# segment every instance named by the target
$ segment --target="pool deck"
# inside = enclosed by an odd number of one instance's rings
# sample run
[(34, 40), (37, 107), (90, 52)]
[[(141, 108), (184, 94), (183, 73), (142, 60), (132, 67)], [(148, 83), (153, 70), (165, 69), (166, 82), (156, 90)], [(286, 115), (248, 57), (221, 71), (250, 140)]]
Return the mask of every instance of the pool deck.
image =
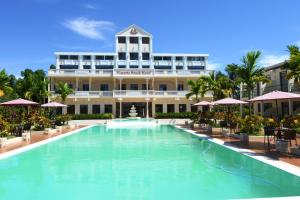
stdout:
[[(265, 156), (270, 158), (276, 160), (282, 161), (298, 167), (300, 168), (300, 156), (296, 156), (291, 154), (282, 154), (277, 151), (276, 151), (274, 142), (272, 139), (269, 149), (267, 144), (264, 144), (264, 137), (262, 136), (250, 136), (249, 141), (249, 143), (245, 143), (241, 142), (240, 141), (239, 139), (227, 136), (224, 136), (220, 134), (220, 129), (218, 128), (213, 128), (212, 134), (208, 134), (204, 129), (197, 127), (196, 127), (191, 130), (193, 130), (197, 133), (201, 134), (205, 134), (210, 137), (219, 139), (225, 142), (224, 144), (236, 147), (237, 148), (244, 149), (248, 149), (255, 152), (258, 155)], [(297, 138), (297, 142), (299, 146), (300, 144), (300, 138)], [(292, 147), (295, 147), (295, 141), (292, 141)], [(181, 124), (180, 126), (187, 129), (189, 128)]]
[(62, 132), (55, 133), (51, 135), (48, 135), (36, 133), (33, 130), (32, 132), (30, 141), (22, 141), (11, 144), (9, 144), (6, 146), (2, 148), (0, 148), (0, 154), (4, 153), (30, 145), (41, 141), (56, 137), (62, 135), (63, 135), (72, 131), (73, 131), (77, 130), (86, 126), (83, 125), (81, 125), (76, 128), (71, 129), (67, 130), (63, 130)]

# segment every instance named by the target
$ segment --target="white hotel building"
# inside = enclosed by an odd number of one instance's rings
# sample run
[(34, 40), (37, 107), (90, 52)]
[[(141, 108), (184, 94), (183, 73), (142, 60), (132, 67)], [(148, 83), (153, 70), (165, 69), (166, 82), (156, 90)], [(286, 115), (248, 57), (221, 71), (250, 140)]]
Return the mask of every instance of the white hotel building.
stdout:
[(61, 82), (67, 83), (74, 89), (74, 93), (68, 96), (66, 103), (68, 106), (64, 112), (71, 114), (84, 114), (113, 113), (115, 117), (127, 117), (131, 106), (134, 104), (140, 117), (154, 117), (156, 112), (187, 112), (194, 109), (192, 100), (185, 97), (189, 90), (186, 80), (193, 79), (197, 79), (200, 75), (204, 75), (210, 73), (206, 70), (208, 54), (182, 54), (160, 53), (153, 53), (153, 39), (152, 35), (135, 25), (132, 25), (116, 34), (115, 39), (115, 53), (71, 52), (55, 52), (56, 60), (56, 68), (48, 70), (48, 77), (50, 82), (49, 89), (53, 94), (51, 98), (56, 98), (54, 93), (56, 83)]

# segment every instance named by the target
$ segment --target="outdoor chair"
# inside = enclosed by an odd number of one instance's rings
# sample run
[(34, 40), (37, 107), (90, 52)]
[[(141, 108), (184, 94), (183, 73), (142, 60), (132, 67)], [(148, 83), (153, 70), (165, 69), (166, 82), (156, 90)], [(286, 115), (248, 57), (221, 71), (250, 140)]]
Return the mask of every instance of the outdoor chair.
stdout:
[(272, 127), (264, 127), (264, 145), (267, 138), (268, 145), (269, 147), (270, 142), (270, 138), (272, 138), (273, 136), (274, 143), (276, 139), (275, 136), (275, 129)]
[(220, 126), (221, 130), (220, 128), (220, 135), (222, 133), (224, 128), (226, 129), (227, 127), (227, 121), (220, 121), (220, 124), (219, 122)]
[(292, 146), (292, 145), (291, 141), (294, 140), (295, 140), (296, 145), (298, 145), (297, 142), (297, 131), (292, 129), (288, 129), (290, 130), (285, 130), (283, 135), (283, 139), (288, 140), (291, 146)]
[(233, 122), (230, 122), (229, 126), (230, 130), (230, 133), (232, 129), (234, 133), (236, 133), (237, 127), (237, 123)]

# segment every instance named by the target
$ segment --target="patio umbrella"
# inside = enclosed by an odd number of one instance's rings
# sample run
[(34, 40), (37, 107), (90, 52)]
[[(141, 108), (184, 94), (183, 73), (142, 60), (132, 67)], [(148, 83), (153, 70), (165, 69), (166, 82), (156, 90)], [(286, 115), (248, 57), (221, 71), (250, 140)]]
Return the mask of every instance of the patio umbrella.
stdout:
[[(53, 102), (55, 101), (51, 102), (41, 105), (41, 107), (48, 107), (49, 109), (52, 108), (56, 108), (61, 107), (59, 108), (67, 107), (67, 105), (57, 102)], [(56, 109), (54, 114), (55, 116), (56, 113)]]
[(249, 100), (250, 102), (254, 102), (261, 101), (261, 102), (266, 101), (275, 100), (276, 102), (276, 107), (277, 117), (278, 115), (278, 100), (282, 100), (295, 99), (300, 98), (300, 94), (298, 94), (287, 92), (277, 91), (273, 91), (268, 93), (267, 93), (263, 95), (259, 96)]
[(212, 102), (215, 105), (226, 105), (227, 107), (227, 122), (225, 123), (228, 123), (229, 117), (229, 106), (231, 105), (246, 104), (248, 103), (240, 100), (239, 100), (231, 98), (226, 98)]
[[(9, 107), (16, 106), (26, 107), (28, 108), (29, 106), (36, 106), (40, 104), (32, 101), (31, 101), (19, 98), (20, 99), (17, 99), (9, 101), (2, 103), (0, 103), (0, 106), (5, 106)], [(19, 120), (22, 121), (22, 117), (20, 117)], [(28, 112), (28, 110), (27, 108), (27, 112)], [(20, 116), (22, 116), (21, 114)]]
[(202, 101), (200, 102), (199, 102), (195, 104), (192, 105), (194, 106), (210, 106), (215, 105), (213, 103), (206, 101)]
[(19, 98), (20, 99), (17, 99), (9, 101), (2, 103), (0, 103), (0, 106), (34, 106), (39, 105), (38, 103), (31, 101)]

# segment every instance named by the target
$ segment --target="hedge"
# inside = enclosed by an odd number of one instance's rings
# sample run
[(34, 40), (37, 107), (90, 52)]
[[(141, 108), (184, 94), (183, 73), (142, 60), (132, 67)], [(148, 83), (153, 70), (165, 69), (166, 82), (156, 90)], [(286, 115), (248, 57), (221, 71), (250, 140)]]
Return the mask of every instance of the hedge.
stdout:
[(73, 121), (74, 120), (78, 120), (93, 119), (112, 119), (113, 117), (112, 113), (106, 113), (102, 114), (77, 114), (72, 116)]
[(191, 112), (175, 112), (171, 113), (155, 113), (155, 118), (159, 119), (174, 118), (189, 118), (189, 119), (194, 117), (197, 113)]

